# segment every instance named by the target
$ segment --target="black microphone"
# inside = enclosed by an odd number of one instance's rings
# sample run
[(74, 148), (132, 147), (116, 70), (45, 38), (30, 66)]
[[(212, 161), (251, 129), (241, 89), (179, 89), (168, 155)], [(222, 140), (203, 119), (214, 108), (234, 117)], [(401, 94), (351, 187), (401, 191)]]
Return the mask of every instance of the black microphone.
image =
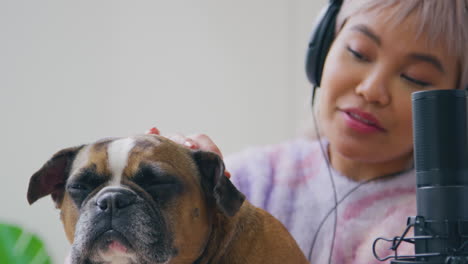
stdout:
[[(375, 257), (382, 261), (392, 258), (391, 264), (457, 264), (468, 263), (468, 204), (464, 205), (468, 200), (468, 154), (467, 103), (468, 93), (464, 90), (435, 90), (431, 91), (414, 92), (412, 96), (414, 149), (414, 157), (416, 176), (416, 186), (417, 216), (408, 218), (407, 227), (403, 235), (390, 239), (379, 238), (375, 240), (373, 247)], [(375, 245), (380, 240), (391, 241), (395, 255), (380, 258), (375, 252)], [(415, 254), (410, 256), (398, 256), (397, 252), (398, 246), (403, 242), (414, 244)], [(414, 237), (405, 237), (411, 227), (414, 229)]]

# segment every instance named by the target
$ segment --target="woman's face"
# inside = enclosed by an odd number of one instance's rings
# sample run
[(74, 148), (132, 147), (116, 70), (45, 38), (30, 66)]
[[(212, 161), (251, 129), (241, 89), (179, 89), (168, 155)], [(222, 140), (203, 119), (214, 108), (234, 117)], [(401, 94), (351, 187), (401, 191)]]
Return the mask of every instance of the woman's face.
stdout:
[(321, 129), (330, 142), (332, 149), (348, 159), (365, 163), (383, 163), (405, 158), (411, 158), (413, 145), (412, 132), (411, 93), (417, 91), (439, 89), (453, 89), (457, 86), (458, 68), (456, 61), (443, 46), (427, 47), (426, 42), (428, 36), (422, 34), (416, 39), (417, 33), (411, 22), (418, 17), (410, 16), (397, 26), (387, 26), (379, 17), (385, 17), (385, 12), (378, 16), (366, 14), (360, 14), (350, 17), (337, 36), (330, 50), (324, 66), (321, 84), (320, 113)]

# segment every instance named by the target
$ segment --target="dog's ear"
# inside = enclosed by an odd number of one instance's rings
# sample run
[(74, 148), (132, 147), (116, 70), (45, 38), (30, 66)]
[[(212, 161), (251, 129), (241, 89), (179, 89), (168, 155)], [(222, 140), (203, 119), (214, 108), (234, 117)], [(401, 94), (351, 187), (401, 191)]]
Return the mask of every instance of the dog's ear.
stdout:
[(224, 164), (221, 158), (216, 154), (212, 152), (200, 151), (196, 151), (192, 153), (196, 162), (202, 177), (201, 182), (202, 187), (207, 194), (212, 196), (216, 202), (217, 207), (225, 214), (228, 216), (234, 216), (240, 208), (246, 198), (232, 183), (224, 174)]
[(71, 164), (78, 152), (83, 146), (64, 149), (58, 152), (39, 169), (30, 179), (27, 197), (29, 204), (32, 204), (39, 199), (50, 194), (56, 205), (60, 203), (64, 193), (64, 188)]

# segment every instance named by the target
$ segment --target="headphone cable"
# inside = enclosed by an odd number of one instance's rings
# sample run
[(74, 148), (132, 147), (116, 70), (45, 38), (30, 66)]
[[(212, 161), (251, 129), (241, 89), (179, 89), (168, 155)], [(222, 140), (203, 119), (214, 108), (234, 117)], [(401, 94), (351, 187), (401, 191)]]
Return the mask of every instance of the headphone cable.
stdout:
[(315, 245), (317, 239), (321, 229), (331, 213), (334, 212), (335, 219), (333, 229), (332, 235), (332, 239), (328, 263), (331, 264), (335, 243), (336, 234), (338, 217), (338, 205), (342, 203), (347, 197), (353, 193), (359, 188), (364, 185), (368, 183), (376, 180), (395, 176), (404, 173), (409, 170), (414, 169), (414, 162), (407, 168), (401, 171), (380, 176), (375, 178), (371, 178), (363, 181), (350, 190), (338, 201), (338, 197), (337, 193), (336, 186), (331, 169), (331, 164), (330, 158), (326, 151), (321, 138), (318, 124), (314, 109), (315, 93), (317, 86), (314, 85), (313, 89), (312, 98), (312, 111), (314, 126), (315, 130), (322, 154), (327, 164), (327, 168), (333, 192), (334, 200), (334, 205), (328, 212), (324, 217), (320, 223), (314, 235), (309, 252), (308, 257), (309, 263), (312, 259), (312, 255)]
[[(334, 248), (338, 216), (338, 201), (337, 192), (334, 180), (332, 174), (329, 160), (322, 142), (318, 127), (318, 123), (315, 114), (314, 107), (313, 109), (314, 104), (317, 86), (314, 85), (312, 95), (312, 113), (314, 125), (320, 147), (322, 154), (325, 159), (333, 192), (334, 204), (332, 211), (334, 211), (334, 223), (332, 235), (332, 239), (329, 257), (328, 263), (331, 264), (331, 260)], [(314, 237), (313, 243), (310, 251), (309, 252), (309, 262), (310, 262), (313, 249), (317, 235), (320, 229), (318, 229)], [(320, 225), (320, 228), (327, 218), (329, 214), (328, 213)]]

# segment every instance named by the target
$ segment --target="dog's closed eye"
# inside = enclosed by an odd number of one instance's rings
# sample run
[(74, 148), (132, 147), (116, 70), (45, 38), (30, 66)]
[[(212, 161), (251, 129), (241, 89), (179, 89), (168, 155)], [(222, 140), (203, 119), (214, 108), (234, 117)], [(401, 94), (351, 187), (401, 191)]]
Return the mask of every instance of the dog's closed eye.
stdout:
[(156, 165), (152, 164), (142, 164), (133, 179), (133, 181), (147, 192), (152, 195), (155, 201), (164, 202), (182, 191), (182, 184), (178, 178), (169, 174), (165, 172), (160, 168)]
[(72, 183), (67, 186), (67, 190), (72, 191), (84, 191), (90, 188), (86, 186), (86, 185), (78, 183)]
[(101, 176), (95, 177), (97, 176), (93, 169), (83, 169), (68, 182), (66, 186), (66, 189), (79, 208), (82, 203), (93, 190), (102, 184), (106, 181), (105, 177)]

